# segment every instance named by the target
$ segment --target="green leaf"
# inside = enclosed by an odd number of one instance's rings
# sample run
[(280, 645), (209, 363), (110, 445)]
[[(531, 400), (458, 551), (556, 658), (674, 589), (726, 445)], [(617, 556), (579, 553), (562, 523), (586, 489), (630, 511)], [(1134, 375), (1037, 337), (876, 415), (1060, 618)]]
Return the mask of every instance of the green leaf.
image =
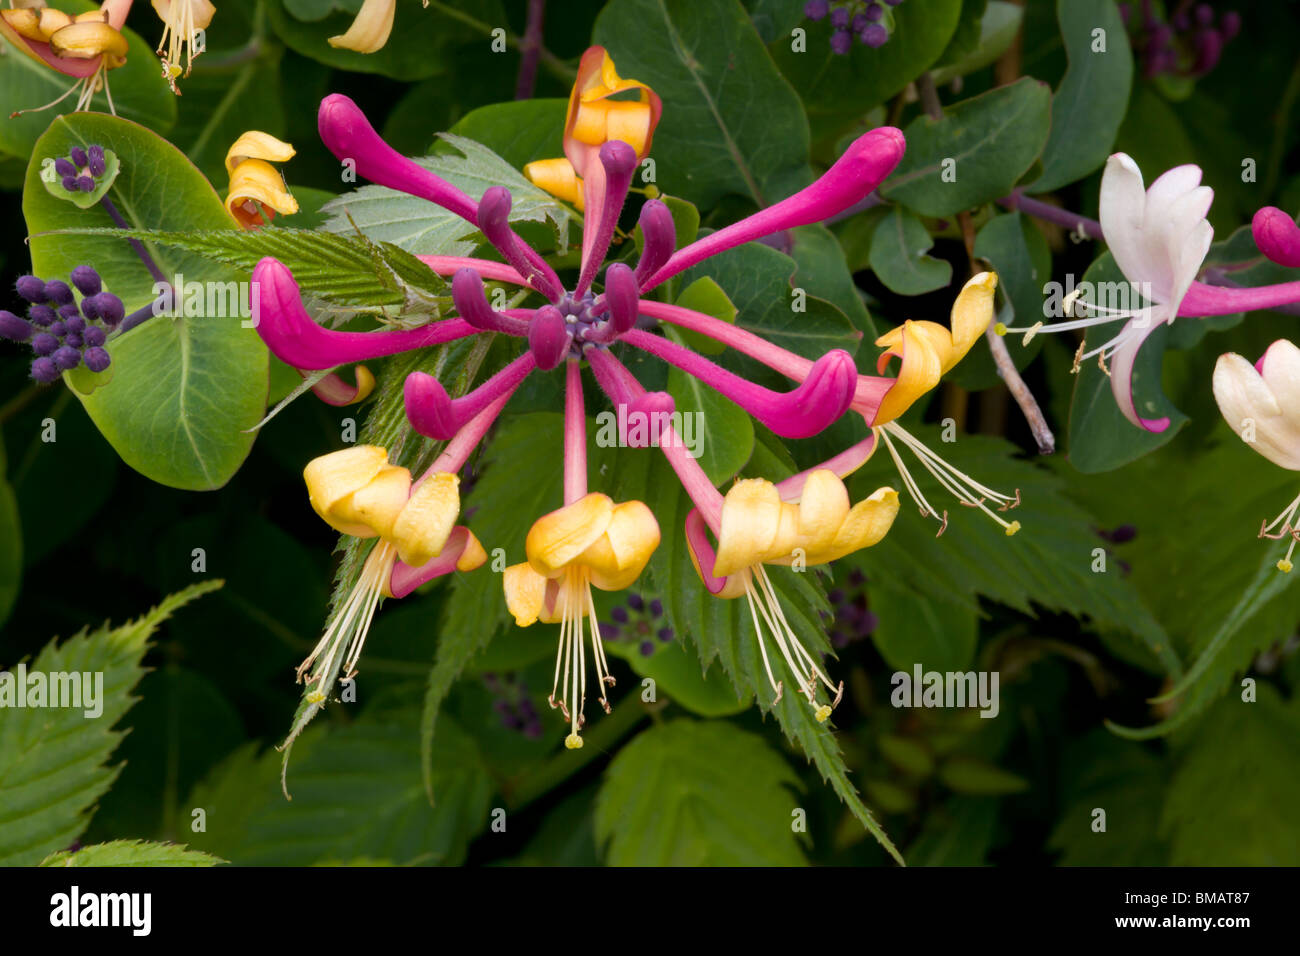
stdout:
[(239, 749), (193, 790), (185, 805), (205, 809), (207, 831), (191, 835), (196, 847), (242, 865), (300, 866), (361, 857), (392, 860), (397, 864), (456, 865), (464, 861), (469, 842), (487, 826), (491, 784), (476, 743), (447, 716), (440, 722), (439, 759), (433, 775), (440, 799), (436, 808), (428, 805), (421, 782), (417, 709), (367, 716), (342, 729), (311, 729), (296, 743), (292, 801), (283, 800), (279, 784), (280, 755), (270, 750), (258, 757), (255, 744)]
[(604, 645), (607, 655), (624, 659), (637, 675), (655, 680), (657, 699), (666, 699), (683, 707), (695, 714), (706, 717), (722, 717), (742, 712), (752, 705), (752, 700), (739, 698), (734, 688), (718, 667), (704, 672), (697, 654), (677, 640), (664, 644), (655, 641), (652, 655), (644, 655), (634, 642), (607, 641)]
[(121, 768), (106, 766), (124, 733), (112, 729), (136, 700), (130, 694), (144, 673), (142, 661), (151, 637), (160, 624), (188, 602), (221, 586), (222, 581), (209, 579), (170, 596), (141, 618), (115, 629), (107, 625), (92, 633), (83, 632), (60, 644), (52, 640), (25, 669), (28, 679), (22, 691), (39, 672), (51, 694), (56, 675), (94, 675), (95, 688), (81, 698), (80, 707), (18, 706), (8, 697), (20, 693), (16, 668), (0, 681), (0, 754), (0, 865), (31, 865), (72, 844), (88, 825), (94, 804), (114, 782)]
[(881, 188), (882, 195), (924, 216), (945, 217), (1008, 194), (1018, 179), (1034, 164), (1047, 139), (1052, 104), (1048, 86), (1028, 76), (945, 109), (941, 120), (920, 115), (904, 130), (909, 149), (897, 168)]
[(1134, 63), (1125, 26), (1114, 0), (1057, 0), (1057, 14), (1069, 66), (1052, 100), (1052, 120), (1049, 138), (1042, 155), (1043, 172), (1028, 189), (1033, 192), (1049, 192), (1075, 181), (1099, 168), (1110, 154), (1128, 106)]
[[(155, 317), (109, 342), (112, 381), (88, 394), (77, 393), (92, 420), (127, 464), (159, 483), (190, 490), (207, 490), (224, 485), (246, 458), (255, 437), (249, 430), (264, 414), (268, 379), (267, 351), (253, 328), (243, 328), (237, 314), (224, 316)], [(142, 127), (125, 120), (90, 112), (57, 118), (37, 144), (24, 190), (23, 211), (28, 225), (34, 272), (44, 277), (67, 276), (75, 266), (91, 262), (103, 278), (105, 287), (122, 298), (128, 314), (155, 301), (154, 282), (125, 239), (104, 235), (48, 235), (49, 231), (113, 226), (103, 207), (82, 211), (49, 195), (40, 182), (40, 159), (66, 154), (73, 145), (100, 144), (117, 153), (123, 168), (108, 196), (132, 228), (234, 230), (236, 225), (209, 184), (178, 149)], [(182, 274), (186, 282), (215, 283), (226, 312), (239, 310), (228, 302), (240, 276), (193, 254), (166, 254), (156, 247), (150, 251), (167, 279)]]
[[(376, 73), (407, 82), (445, 73), (450, 69), (449, 55), (456, 47), (472, 42), (481, 43), (485, 53), (492, 42), (491, 28), (509, 24), (498, 0), (474, 0), (473, 4), (447, 0), (434, 7), (397, 4), (394, 25), (387, 43), (378, 51), (366, 53), (330, 46), (327, 38), (344, 34), (361, 6), (361, 0), (309, 4), (292, 0), (268, 0), (266, 9), (276, 34), (295, 52), (339, 69), (359, 73)], [(444, 14), (438, 7), (470, 7), (473, 12), (464, 14), (472, 23)]]
[[(738, 311), (716, 281), (707, 275), (692, 282), (677, 298), (675, 304), (684, 308), (689, 308), (725, 322), (734, 323)], [(715, 355), (725, 352), (727, 347), (721, 342), (687, 329), (679, 329), (674, 333), (681, 342), (700, 354)]]
[(532, 161), (563, 156), (563, 131), (567, 116), (568, 99), (552, 98), (490, 104), (470, 111), (453, 125), (450, 132), (483, 145), (492, 150), (511, 167), (519, 170)]
[(43, 867), (189, 867), (212, 866), (227, 862), (208, 854), (188, 849), (185, 845), (134, 840), (120, 840), (86, 846), (74, 851), (65, 851), (52, 854), (39, 863)]
[[(1070, 408), (1069, 433), (1069, 458), (1072, 465), (1081, 472), (1089, 474), (1112, 470), (1137, 459), (1168, 443), (1188, 421), (1160, 390), (1161, 371), (1169, 327), (1154, 330), (1142, 346), (1135, 364), (1132, 382), (1135, 409), (1145, 419), (1170, 418), (1170, 423), (1163, 432), (1153, 433), (1132, 424), (1120, 412), (1113, 394), (1111, 377), (1100, 369), (1095, 359), (1080, 364)], [(1132, 289), (1108, 251), (1091, 264), (1082, 279), (1096, 287), (1098, 283), (1120, 283)], [(1089, 330), (1085, 338), (1085, 350), (1100, 344), (1119, 331), (1120, 323), (1108, 323)], [(1085, 301), (1097, 301), (1096, 294), (1084, 297)]]
[(1272, 686), (1260, 684), (1258, 700), (1251, 704), (1234, 697), (1225, 698), (1197, 727), (1170, 782), (1160, 819), (1160, 835), (1169, 840), (1171, 866), (1295, 866), (1300, 863), (1300, 828), (1293, 810), (1300, 798), (1300, 778), (1293, 772), (1300, 758), (1300, 712), (1295, 699), (1284, 703)]
[(885, 45), (874, 50), (855, 43), (851, 54), (837, 57), (830, 49), (831, 26), (828, 20), (799, 23), (806, 31), (806, 49), (797, 49), (790, 34), (776, 37), (769, 48), (778, 66), (800, 94), (815, 129), (829, 137), (838, 130), (859, 122), (865, 113), (896, 95), (940, 58), (957, 28), (963, 0), (929, 0), (925, 3), (904, 3), (892, 11), (896, 29)]
[[(763, 244), (749, 243), (714, 256), (687, 271), (681, 281), (689, 284), (702, 275), (712, 277), (738, 310), (735, 324), (805, 357), (816, 359), (829, 350), (839, 348), (854, 354), (862, 334), (841, 310), (805, 289), (802, 297), (791, 286), (799, 265), (788, 256)], [(804, 311), (795, 311), (801, 304)]]
[[(1009, 538), (1003, 528), (977, 510), (960, 507), (914, 459), (904, 459), (921, 490), (933, 506), (949, 511), (949, 525), (940, 538), (934, 520), (921, 518), (911, 503), (905, 504), (886, 538), (871, 549), (843, 558), (843, 564), (857, 564), (872, 581), (918, 592), (929, 600), (954, 602), (977, 610), (977, 594), (1034, 616), (1042, 609), (1089, 616), (1099, 625), (1135, 634), (1150, 654), (1170, 673), (1179, 667), (1168, 637), (1131, 582), (1112, 561), (1104, 573), (1093, 573), (1094, 551), (1104, 543), (1095, 533), (1096, 519), (1065, 495), (1064, 481), (1047, 470), (1015, 457), (1015, 447), (1003, 440), (962, 434), (954, 442), (943, 442), (935, 429), (918, 427), (909, 430), (949, 463), (987, 486), (1009, 495), (1018, 489), (1022, 504), (1001, 517), (1020, 521), (1020, 531)], [(898, 486), (897, 472), (887, 455), (877, 453), (850, 482), (851, 499), (858, 500), (880, 485)]]
[[(752, 419), (743, 409), (698, 379), (673, 366), (669, 371), (667, 389), (674, 399), (676, 411), (683, 416), (682, 438), (693, 455), (698, 454), (698, 463), (712, 482), (718, 484), (736, 475), (749, 459), (754, 447), (754, 428)], [(693, 424), (687, 425), (687, 415), (693, 416)]]
[(900, 206), (889, 211), (873, 233), (870, 249), (870, 266), (884, 285), (896, 294), (912, 296), (924, 294), (949, 285), (952, 278), (952, 263), (925, 255), (933, 245), (933, 239), (918, 218)]
[(997, 0), (990, 0), (979, 22), (979, 34), (972, 48), (965, 52), (954, 50), (951, 44), (941, 63), (931, 70), (932, 79), (936, 86), (942, 86), (957, 78), (966, 76), (992, 64), (1002, 56), (1019, 35), (1025, 10), (1019, 4)]
[(958, 756), (950, 758), (940, 765), (938, 772), (939, 779), (947, 787), (955, 792), (975, 796), (999, 796), (1028, 790), (1028, 782), (1018, 776), (975, 758)]
[(797, 95), (775, 67), (739, 0), (699, 3), (688, 0), (614, 0), (603, 8), (594, 25), (593, 42), (609, 49), (621, 75), (649, 84), (666, 104), (652, 149), (659, 188), (706, 208), (726, 194), (739, 194), (759, 206), (768, 205), (804, 185), (795, 181), (806, 165), (808, 150), (807, 123)]
[(598, 843), (605, 848), (606, 863), (617, 866), (797, 866), (806, 863), (791, 824), (797, 807), (791, 792), (799, 783), (790, 766), (760, 738), (722, 721), (673, 720), (643, 732), (619, 752), (611, 762), (597, 800), (595, 823)]
[(926, 867), (944, 866), (959, 867), (971, 867), (984, 865), (989, 851), (993, 845), (997, 829), (999, 801), (991, 797), (958, 796), (931, 810), (920, 835), (907, 849), (907, 855), (913, 866)]
[[(53, 112), (36, 110), (59, 97), (78, 81), (55, 71), (43, 62), (16, 50), (4, 40), (3, 52), (0, 57), (0, 152), (26, 157), (32, 156), (33, 148), (54, 117)], [(122, 31), (129, 45), (126, 65), (108, 73), (109, 86), (118, 115), (160, 132), (166, 132), (176, 120), (177, 108), (174, 96), (161, 76), (160, 64), (149, 43), (128, 27)], [(87, 0), (65, 0), (58, 7), (72, 15), (96, 9), (100, 6)], [(108, 113), (108, 100), (102, 90), (95, 96), (91, 109)], [(74, 93), (54, 108), (72, 114), (78, 95)], [(30, 111), (11, 119), (10, 114), (21, 110)]]
[(290, 269), (304, 294), (346, 306), (363, 307), (395, 306), (402, 315), (438, 312), (440, 296), (449, 296), (446, 282), (410, 253), (390, 243), (372, 241), (362, 234), (339, 235), (311, 230), (273, 227), (247, 231), (222, 230), (174, 232), (155, 230), (78, 230), (76, 234), (129, 237), (184, 250), (249, 274), (263, 257), (272, 256)]
[[(365, 185), (326, 204), (321, 210), (330, 216), (323, 228), (330, 233), (354, 234), (358, 228), (372, 240), (392, 243), (412, 254), (468, 255), (475, 247), (477, 231), (459, 216), (420, 198), (383, 186)], [(513, 199), (509, 221), (548, 223), (554, 231), (561, 254), (567, 252), (568, 232), (574, 215), (570, 209), (523, 177), (519, 171), (484, 145), (451, 133), (441, 133), (438, 138), (454, 150), (414, 160), (477, 200), (490, 186), (507, 186)]]
[(789, 232), (793, 242), (790, 252), (798, 267), (791, 284), (804, 289), (811, 295), (826, 301), (842, 312), (859, 333), (875, 338), (877, 331), (864, 301), (864, 295), (856, 284), (844, 250), (835, 234), (821, 224), (799, 227)]
[(976, 610), (968, 606), (927, 599), (913, 590), (883, 584), (870, 587), (871, 608), (879, 616), (879, 624), (870, 636), (887, 664), (896, 671), (912, 672), (913, 666), (919, 664), (926, 671), (952, 672), (968, 670), (974, 657), (977, 638)]

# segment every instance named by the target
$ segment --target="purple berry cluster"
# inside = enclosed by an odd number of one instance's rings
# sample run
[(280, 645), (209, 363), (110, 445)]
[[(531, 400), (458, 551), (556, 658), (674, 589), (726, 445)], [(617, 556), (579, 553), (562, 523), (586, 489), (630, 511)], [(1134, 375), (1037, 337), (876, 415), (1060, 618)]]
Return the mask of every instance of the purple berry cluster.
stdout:
[(869, 608), (865, 576), (860, 569), (854, 569), (849, 574), (843, 586), (830, 591), (828, 597), (833, 607), (833, 616), (828, 633), (833, 646), (837, 648), (843, 648), (872, 634), (879, 624), (878, 615)]
[(804, 16), (813, 21), (820, 21), (828, 17), (833, 30), (830, 42), (832, 52), (837, 55), (846, 55), (850, 52), (854, 38), (867, 47), (877, 48), (885, 44), (890, 36), (886, 7), (897, 7), (903, 0), (837, 0), (808, 0), (804, 7)]
[[(70, 275), (71, 285), (58, 279), (46, 281), (32, 275), (21, 276), (16, 283), (17, 294), (28, 303), (26, 319), (6, 310), (0, 310), (0, 338), (29, 344), (35, 356), (31, 365), (31, 377), (41, 383), (51, 383), (57, 380), (62, 372), (71, 370), (83, 363), (91, 372), (103, 372), (110, 364), (110, 355), (104, 347), (108, 335), (124, 320), (124, 305), (117, 296), (103, 290), (100, 276), (91, 266), (82, 265), (75, 268)], [(78, 306), (73, 287), (83, 296)]]
[(674, 632), (666, 623), (662, 601), (656, 598), (646, 601), (642, 595), (632, 592), (628, 596), (625, 604), (614, 607), (610, 613), (613, 623), (602, 622), (600, 626), (602, 637), (606, 640), (618, 640), (635, 641), (641, 654), (648, 657), (652, 655), (656, 648), (655, 639), (665, 643), (673, 640)]
[(1175, 6), (1167, 21), (1161, 19), (1151, 0), (1141, 0), (1139, 15), (1134, 16), (1133, 4), (1120, 4), (1120, 11), (1132, 38), (1134, 51), (1146, 77), (1153, 78), (1159, 75), (1173, 75), (1190, 78), (1202, 77), (1217, 65), (1225, 45), (1241, 31), (1241, 15), (1233, 9), (1219, 15), (1209, 3), (1194, 3), (1190, 0), (1182, 0)]
[(501, 675), (489, 672), (483, 675), (484, 684), (493, 697), (493, 709), (497, 712), (506, 728), (518, 732), (531, 739), (541, 738), (543, 731), (540, 715), (534, 705), (523, 680), (512, 673)]
[(106, 173), (106, 161), (103, 147), (97, 144), (84, 148), (77, 146), (72, 147), (69, 155), (55, 160), (54, 166), (64, 188), (69, 192), (92, 192), (96, 186), (96, 180)]

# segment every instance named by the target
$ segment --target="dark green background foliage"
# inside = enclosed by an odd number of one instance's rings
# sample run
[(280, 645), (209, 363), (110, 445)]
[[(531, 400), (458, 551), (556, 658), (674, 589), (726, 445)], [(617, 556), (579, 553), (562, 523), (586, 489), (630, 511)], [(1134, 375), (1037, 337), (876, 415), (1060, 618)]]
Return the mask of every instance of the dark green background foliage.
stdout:
[[(330, 704), (295, 746), (285, 802), (277, 751), (299, 703), (292, 670), (318, 638), (335, 582), (356, 574), (356, 556), (308, 508), (300, 474), (308, 459), (340, 447), (348, 418), (364, 439), (388, 443), (403, 423), (392, 397), (337, 409), (305, 397), (246, 433), (298, 380), (233, 327), (160, 325), (115, 359), (113, 380), (88, 396), (30, 385), (22, 349), (0, 348), (0, 667), (103, 670), (108, 701), (98, 723), (64, 711), (0, 711), (0, 864), (35, 864), (73, 846), (96, 845), (50, 862), (302, 864), (890, 864), (880, 829), (911, 865), (1300, 864), (1299, 586), (1272, 570), (1277, 548), (1254, 532), (1298, 491), (1295, 479), (1235, 441), (1213, 405), (1209, 373), (1225, 350), (1250, 356), (1295, 331), (1295, 316), (1266, 312), (1177, 326), (1148, 344), (1141, 382), (1176, 419), (1166, 436), (1147, 437), (1122, 420), (1095, 365), (1071, 376), (1072, 336), (1006, 341), (1057, 435), (1057, 454), (1040, 456), (982, 341), (944, 386), (908, 415), (908, 426), (963, 470), (1022, 499), (1017, 537), (954, 505), (943, 537), (907, 503), (885, 541), (814, 574), (772, 574), (792, 623), (812, 648), (848, 632), (828, 667), (847, 687), (830, 725), (817, 725), (792, 691), (773, 707), (744, 604), (712, 600), (699, 586), (681, 537), (688, 501), (656, 453), (592, 448), (593, 487), (653, 507), (664, 538), (636, 592), (666, 607), (659, 620), (611, 640), (614, 714), (590, 706), (585, 748), (565, 751), (561, 719), (546, 706), (557, 629), (513, 627), (490, 567), (437, 584), (380, 609), (361, 664), (356, 702)], [(91, 140), (113, 143), (134, 229), (172, 232), (149, 241), (167, 267), (204, 279), (245, 278), (256, 257), (273, 250), (328, 302), (364, 310), (446, 307), (446, 286), (412, 268), (411, 252), (470, 252), (476, 239), (420, 201), (356, 203), (353, 225), (329, 200), (355, 189), (316, 137), (316, 104), (330, 91), (352, 95), (399, 151), (433, 159), (447, 175), (511, 183), (522, 232), (572, 274), (575, 217), (517, 177), (524, 162), (560, 154), (560, 130), (576, 57), (593, 41), (609, 47), (622, 75), (650, 83), (665, 101), (652, 155), (684, 240), (781, 199), (812, 180), (862, 131), (887, 122), (906, 130), (909, 152), (873, 207), (708, 261), (665, 290), (807, 355), (844, 347), (874, 371), (876, 334), (910, 317), (942, 321), (970, 266), (956, 217), (969, 213), (976, 257), (1000, 271), (999, 317), (1020, 326), (1040, 318), (1046, 281), (1116, 274), (1104, 247), (997, 204), (1013, 188), (1094, 217), (1101, 167), (1111, 151), (1128, 151), (1150, 179), (1173, 164), (1198, 162), (1214, 191), (1212, 264), (1247, 260), (1246, 285), (1297, 278), (1259, 259), (1243, 227), (1262, 204), (1300, 209), (1294, 4), (1239, 4), (1245, 26), (1212, 73), (1195, 81), (1146, 76), (1111, 0), (904, 0), (886, 46), (833, 56), (827, 24), (804, 21), (801, 0), (552, 0), (533, 100), (513, 103), (526, 4), (400, 1), (393, 40), (369, 57), (328, 47), (359, 5), (355, 0), (219, 0), (206, 51), (175, 100), (152, 72), (159, 22), (138, 2), (130, 67), (113, 76), (122, 121), (42, 113), (0, 123), (0, 289), (32, 269), (48, 278), (93, 260), (133, 308), (148, 301), (149, 284), (118, 237), (25, 234), (110, 225), (45, 195), (29, 162)], [(464, 510), (480, 540), (518, 562), (529, 523), (560, 504), (560, 372), (533, 376), (472, 462)], [(737, 474), (778, 478), (840, 450), (862, 430), (847, 419), (816, 439), (782, 443), (712, 391), (626, 355), (645, 383), (708, 415), (705, 469), (723, 487)], [(283, 169), (304, 210), (235, 251), (219, 203), (226, 146), (254, 127), (293, 142), (299, 154)], [(912, 669), (998, 672), (1000, 714), (891, 707), (891, 674)], [(499, 344), (472, 358), (454, 350), (375, 363), (382, 395), (413, 368), (493, 371), (512, 356)], [(8, 53), (0, 59), (0, 116), (51, 97), (56, 87)], [(855, 499), (898, 479), (881, 454), (849, 482)], [(914, 92), (934, 79), (945, 115), (927, 117)], [(715, 360), (781, 388), (750, 362), (714, 353)], [(791, 286), (807, 290), (806, 312), (788, 309)], [(597, 596), (606, 621), (626, 595)], [(1088, 43), (1095, 26), (1108, 31), (1102, 58)], [(948, 157), (958, 157), (958, 182), (940, 180)], [(427, 460), (428, 446), (408, 443), (407, 461)], [(505, 53), (491, 50), (495, 27), (511, 38)]]

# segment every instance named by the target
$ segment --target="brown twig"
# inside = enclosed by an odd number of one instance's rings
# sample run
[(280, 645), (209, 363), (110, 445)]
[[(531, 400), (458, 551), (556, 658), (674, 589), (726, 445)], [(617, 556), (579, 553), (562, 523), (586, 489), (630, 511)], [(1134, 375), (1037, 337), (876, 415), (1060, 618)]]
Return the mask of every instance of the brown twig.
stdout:
[[(1005, 343), (991, 325), (986, 331), (986, 338), (998, 373), (1022, 411), (1041, 455), (1052, 454), (1055, 450), (1055, 438), (1037, 401), (1016, 368)], [(942, 118), (942, 107), (932, 78), (927, 71), (916, 82), (919, 97), (927, 115), (934, 119)], [(957, 214), (972, 276), (979, 271), (974, 253), (975, 233), (969, 211)]]

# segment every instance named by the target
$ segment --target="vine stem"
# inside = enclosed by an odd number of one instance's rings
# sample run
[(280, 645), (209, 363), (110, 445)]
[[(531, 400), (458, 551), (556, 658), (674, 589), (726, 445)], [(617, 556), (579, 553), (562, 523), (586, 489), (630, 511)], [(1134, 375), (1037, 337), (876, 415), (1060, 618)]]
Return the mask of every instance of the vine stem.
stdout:
[[(430, 7), (451, 18), (486, 36), (491, 36), (496, 29), (502, 29), (505, 35), (504, 40), (508, 47), (516, 50), (520, 49), (521, 39), (502, 27), (495, 27), (463, 11), (437, 0), (425, 0), (425, 6)], [(540, 64), (549, 70), (556, 77), (570, 86), (577, 77), (576, 70), (543, 46), (539, 45), (538, 56)]]
[[(1040, 455), (1052, 454), (1056, 448), (1055, 439), (1038, 402), (1015, 366), (1005, 342), (990, 326), (984, 333), (998, 373), (1013, 398), (1019, 406), (1032, 433)], [(942, 107), (931, 75), (926, 71), (916, 82), (919, 98), (927, 114), (934, 119), (942, 119)], [(974, 226), (968, 211), (963, 211), (957, 216), (972, 276), (979, 270), (974, 252), (975, 236)]]
[(532, 98), (534, 92), (539, 59), (542, 52), (543, 30), (545, 11), (545, 0), (528, 0), (527, 20), (524, 35), (520, 42), (521, 59), (514, 99), (521, 100)]
[[(157, 283), (170, 289), (170, 283), (144, 245), (140, 240), (133, 238), (127, 240)], [(130, 226), (111, 201), (106, 195), (98, 201), (118, 227), (124, 230), (130, 230)]]

